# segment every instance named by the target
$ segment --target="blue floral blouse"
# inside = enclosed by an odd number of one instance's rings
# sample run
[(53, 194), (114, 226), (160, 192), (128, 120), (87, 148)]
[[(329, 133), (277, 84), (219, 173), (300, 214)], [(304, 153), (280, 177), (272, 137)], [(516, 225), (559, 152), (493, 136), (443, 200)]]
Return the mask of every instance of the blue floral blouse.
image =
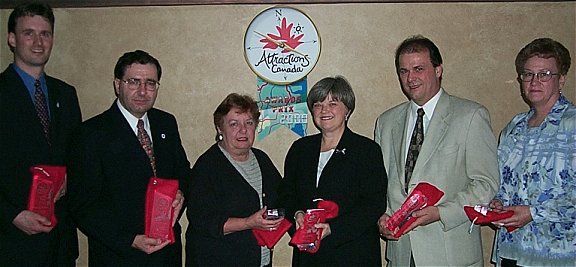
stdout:
[(500, 257), (516, 260), (519, 266), (576, 266), (576, 106), (561, 95), (546, 118), (539, 127), (528, 127), (528, 120), (534, 113), (533, 109), (515, 116), (501, 132), (498, 154), (501, 177), (501, 185), (496, 197), (502, 201), (505, 206), (516, 205), (528, 205), (533, 219), (529, 224), (510, 233), (504, 227), (497, 231), (492, 257), (493, 261), (499, 263)]

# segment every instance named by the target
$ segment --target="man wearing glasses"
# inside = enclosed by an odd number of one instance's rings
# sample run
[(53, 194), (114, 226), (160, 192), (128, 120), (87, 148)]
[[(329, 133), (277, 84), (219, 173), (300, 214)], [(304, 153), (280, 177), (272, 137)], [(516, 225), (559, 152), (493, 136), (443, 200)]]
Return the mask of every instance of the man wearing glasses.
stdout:
[(31, 167), (39, 165), (68, 165), (68, 158), (73, 136), (81, 122), (81, 113), (75, 88), (60, 80), (47, 75), (44, 70), (51, 54), (54, 38), (54, 15), (51, 7), (45, 4), (34, 3), (18, 5), (11, 13), (8, 19), (8, 36), (7, 41), (15, 60), (0, 75), (0, 262), (0, 266), (74, 266), (78, 253), (76, 229), (68, 218), (66, 206), (67, 200), (65, 186), (59, 192), (49, 192), (56, 197), (55, 209), (56, 225), (52, 225), (49, 218), (27, 209), (32, 183)]
[(175, 218), (179, 218), (183, 202), (183, 192), (190, 173), (190, 165), (182, 146), (177, 124), (173, 115), (157, 109), (153, 108), (159, 89), (162, 71), (159, 62), (146, 52), (138, 50), (124, 54), (119, 58), (114, 71), (115, 78), (113, 83), (117, 99), (108, 110), (82, 123), (81, 139), (75, 148), (70, 181), (73, 216), (77, 219), (79, 229), (89, 238), (89, 266), (182, 266), (181, 229), (177, 219), (173, 221), (176, 243), (170, 245), (168, 240), (150, 238), (144, 235), (145, 203), (147, 185), (151, 177), (179, 179), (181, 189), (173, 203)]

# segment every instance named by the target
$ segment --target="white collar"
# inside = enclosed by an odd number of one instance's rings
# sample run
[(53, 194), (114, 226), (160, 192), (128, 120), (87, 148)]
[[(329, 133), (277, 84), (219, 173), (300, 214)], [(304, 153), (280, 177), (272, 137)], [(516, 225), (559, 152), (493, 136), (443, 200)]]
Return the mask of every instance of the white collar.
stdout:
[[(417, 105), (415, 102), (411, 100), (411, 104), (410, 106), (412, 115), (413, 114), (417, 114), (417, 110), (420, 108), (423, 108), (425, 113), (425, 117), (429, 120), (431, 119), (437, 104), (441, 95), (443, 94), (444, 90), (445, 89), (441, 88), (440, 89), (435, 96), (434, 96), (427, 102), (422, 106)], [(415, 119), (417, 115), (414, 115)]]
[(117, 100), (116, 103), (120, 111), (126, 120), (129, 124), (134, 133), (137, 134), (137, 124), (139, 119), (142, 119), (144, 122), (144, 127), (147, 132), (151, 136), (150, 124), (147, 116), (147, 112), (140, 118), (138, 118), (133, 115)]

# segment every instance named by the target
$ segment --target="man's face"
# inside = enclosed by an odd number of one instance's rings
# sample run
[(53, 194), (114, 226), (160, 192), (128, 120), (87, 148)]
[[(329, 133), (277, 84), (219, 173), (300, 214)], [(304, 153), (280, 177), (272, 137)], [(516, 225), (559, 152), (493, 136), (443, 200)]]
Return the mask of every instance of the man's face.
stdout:
[[(119, 100), (123, 107), (127, 109), (131, 114), (138, 118), (140, 118), (149, 110), (153, 107), (158, 93), (158, 89), (153, 90), (147, 89), (146, 82), (158, 82), (157, 70), (155, 64), (141, 64), (135, 63), (128, 66), (122, 79), (115, 79), (114, 81), (115, 91)], [(132, 86), (124, 81), (133, 80), (140, 80), (141, 84), (138, 86)]]
[(53, 35), (52, 28), (48, 20), (41, 16), (35, 15), (37, 16), (24, 16), (17, 19), (16, 22), (15, 32), (8, 33), (8, 42), (10, 46), (14, 48), (14, 62), (17, 66), (26, 71), (33, 68), (43, 67), (48, 62), (53, 44)]
[(428, 51), (419, 52), (402, 54), (399, 57), (399, 63), (398, 74), (402, 88), (405, 94), (418, 105), (422, 106), (430, 100), (440, 89), (440, 80), (443, 70), (442, 65), (435, 67), (433, 67)]

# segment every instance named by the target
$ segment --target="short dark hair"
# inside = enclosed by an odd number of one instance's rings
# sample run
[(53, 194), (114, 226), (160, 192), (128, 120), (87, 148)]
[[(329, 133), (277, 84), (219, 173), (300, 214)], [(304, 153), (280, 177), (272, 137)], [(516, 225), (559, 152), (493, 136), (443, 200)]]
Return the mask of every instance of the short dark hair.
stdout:
[(312, 111), (314, 103), (320, 102), (324, 101), (329, 94), (331, 95), (333, 99), (341, 102), (348, 108), (349, 112), (348, 117), (352, 114), (355, 108), (355, 96), (352, 88), (348, 81), (342, 76), (337, 76), (333, 77), (327, 77), (322, 79), (313, 85), (308, 95), (307, 102), (308, 109)]
[(242, 112), (246, 112), (250, 114), (255, 121), (259, 121), (260, 113), (257, 103), (251, 96), (247, 95), (242, 95), (235, 93), (231, 93), (225, 97), (225, 98), (219, 105), (216, 109), (213, 114), (213, 121), (216, 128), (222, 126), (224, 116), (226, 116), (232, 108), (238, 108)]
[(152, 64), (156, 66), (158, 78), (158, 82), (160, 80), (162, 72), (161, 66), (158, 60), (146, 52), (141, 50), (134, 50), (136, 51), (128, 52), (124, 53), (118, 60), (114, 69), (114, 76), (118, 79), (122, 79), (126, 71), (127, 67), (131, 65), (136, 63), (145, 65), (146, 64)]
[(8, 33), (15, 33), (15, 30), (18, 18), (28, 16), (35, 16), (37, 15), (45, 18), (50, 23), (52, 31), (54, 31), (54, 27), (55, 19), (52, 9), (48, 4), (40, 3), (23, 3), (25, 4), (18, 5), (11, 13), (8, 20)]
[(433, 67), (437, 67), (443, 63), (441, 54), (437, 46), (429, 39), (421, 35), (416, 35), (408, 38), (403, 41), (396, 50), (395, 59), (395, 64), (397, 72), (399, 68), (399, 59), (401, 54), (417, 53), (427, 51), (429, 52), (431, 62)]
[(521, 49), (517, 55), (515, 61), (515, 65), (517, 74), (519, 75), (524, 72), (524, 66), (529, 58), (536, 56), (542, 58), (555, 58), (557, 63), (558, 71), (559, 69), (560, 74), (565, 75), (567, 74), (570, 68), (571, 63), (571, 59), (570, 54), (566, 47), (560, 43), (552, 39), (548, 38), (539, 38), (534, 40)]

